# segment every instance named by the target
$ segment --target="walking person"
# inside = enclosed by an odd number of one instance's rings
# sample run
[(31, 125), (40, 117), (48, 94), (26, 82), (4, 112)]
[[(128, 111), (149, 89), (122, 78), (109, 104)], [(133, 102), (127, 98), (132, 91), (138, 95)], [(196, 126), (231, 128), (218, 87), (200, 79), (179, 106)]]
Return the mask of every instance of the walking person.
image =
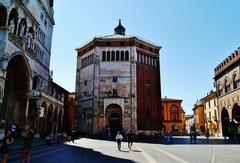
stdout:
[(208, 144), (209, 142), (209, 129), (206, 130), (206, 136)]
[(21, 132), (21, 136), (23, 140), (23, 147), (21, 153), (21, 163), (30, 163), (30, 158), (32, 151), (32, 145), (34, 136), (34, 132), (31, 128), (31, 127), (30, 123), (26, 123), (24, 126), (22, 131)]
[(118, 147), (118, 150), (121, 151), (121, 142), (123, 138), (123, 137), (120, 133), (120, 132), (119, 130), (116, 136), (116, 139)]
[(133, 144), (133, 134), (130, 132), (128, 132), (127, 137), (128, 147), (129, 151), (133, 150), (131, 149)]
[(11, 137), (11, 132), (10, 130), (6, 130), (5, 133), (5, 135), (2, 141), (1, 151), (2, 155), (2, 158), (1, 163), (6, 163), (8, 158), (9, 149), (9, 145), (13, 143), (13, 141)]

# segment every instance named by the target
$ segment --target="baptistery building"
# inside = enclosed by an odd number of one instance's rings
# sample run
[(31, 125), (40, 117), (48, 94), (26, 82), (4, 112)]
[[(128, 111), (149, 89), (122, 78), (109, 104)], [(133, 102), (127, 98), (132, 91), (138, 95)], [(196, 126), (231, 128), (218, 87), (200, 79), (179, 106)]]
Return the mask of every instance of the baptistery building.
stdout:
[(159, 130), (161, 118), (160, 101), (160, 77), (159, 54), (161, 47), (139, 38), (135, 36), (125, 35), (125, 28), (121, 25), (121, 20), (119, 20), (119, 24), (114, 30), (115, 33), (112, 35), (94, 38), (89, 42), (83, 46), (77, 49), (76, 94), (76, 113), (75, 124), (78, 132), (96, 134), (108, 132), (115, 133), (120, 130), (126, 132), (130, 130), (135, 133), (140, 132), (151, 132)]

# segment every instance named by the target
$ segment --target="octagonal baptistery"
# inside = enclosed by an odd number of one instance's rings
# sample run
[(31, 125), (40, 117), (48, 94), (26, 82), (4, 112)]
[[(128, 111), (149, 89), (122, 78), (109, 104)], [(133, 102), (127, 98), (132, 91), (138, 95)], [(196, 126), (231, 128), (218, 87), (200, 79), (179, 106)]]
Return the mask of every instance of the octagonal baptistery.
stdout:
[(85, 45), (77, 49), (77, 63), (76, 86), (76, 92), (77, 114), (75, 126), (78, 132), (82, 133), (115, 135), (117, 131), (127, 132), (131, 131), (135, 133), (144, 132), (155, 132), (159, 130), (160, 122), (160, 89), (160, 76), (159, 55), (160, 47), (134, 36), (125, 35), (125, 28), (121, 25), (121, 21), (119, 19), (119, 25), (114, 29), (116, 34), (102, 37), (96, 37)]

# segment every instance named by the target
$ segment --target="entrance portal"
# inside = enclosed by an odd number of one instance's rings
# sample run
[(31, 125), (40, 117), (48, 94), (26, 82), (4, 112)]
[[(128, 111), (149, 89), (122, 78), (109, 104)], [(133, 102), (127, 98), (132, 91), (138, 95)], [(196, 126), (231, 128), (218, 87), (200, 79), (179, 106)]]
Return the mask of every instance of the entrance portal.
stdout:
[(228, 110), (227, 112), (226, 108), (223, 108), (222, 111), (221, 118), (222, 124), (222, 128), (223, 136), (229, 136), (229, 123), (230, 125)]
[(236, 120), (239, 124), (240, 120), (240, 106), (237, 104), (236, 103), (233, 107), (232, 114), (232, 119)]
[(107, 124), (110, 128), (111, 135), (116, 135), (118, 131), (121, 131), (122, 129), (122, 110), (120, 106), (116, 104), (113, 104), (109, 105), (106, 109), (106, 114), (105, 112), (106, 118), (106, 126)]
[(8, 64), (7, 71), (5, 87), (4, 98), (2, 108), (0, 111), (1, 118), (2, 120), (6, 120), (7, 125), (13, 123), (22, 125), (25, 122), (26, 118), (26, 110), (28, 99), (30, 72), (27, 64), (25, 58), (21, 55), (16, 55), (10, 60)]

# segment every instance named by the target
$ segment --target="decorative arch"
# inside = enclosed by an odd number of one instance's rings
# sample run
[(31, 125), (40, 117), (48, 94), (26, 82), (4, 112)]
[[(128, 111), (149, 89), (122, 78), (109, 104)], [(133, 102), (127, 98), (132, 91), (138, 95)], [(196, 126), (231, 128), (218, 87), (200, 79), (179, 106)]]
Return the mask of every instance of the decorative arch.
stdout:
[(233, 89), (237, 89), (236, 88), (240, 87), (240, 77), (238, 72), (234, 72), (232, 79), (233, 85)]
[(224, 87), (225, 93), (227, 93), (231, 91), (231, 85), (230, 87), (231, 81), (229, 77), (226, 77), (224, 80)]
[(7, 10), (5, 6), (1, 4), (0, 5), (0, 27), (2, 27), (6, 26), (7, 16)]
[(27, 23), (26, 18), (22, 18), (19, 24), (18, 29), (18, 35), (20, 38), (24, 38), (26, 36), (27, 30)]
[(9, 14), (8, 25), (11, 29), (12, 33), (16, 34), (17, 32), (17, 28), (19, 15), (17, 9), (15, 8), (13, 8), (10, 13), (11, 14)]

